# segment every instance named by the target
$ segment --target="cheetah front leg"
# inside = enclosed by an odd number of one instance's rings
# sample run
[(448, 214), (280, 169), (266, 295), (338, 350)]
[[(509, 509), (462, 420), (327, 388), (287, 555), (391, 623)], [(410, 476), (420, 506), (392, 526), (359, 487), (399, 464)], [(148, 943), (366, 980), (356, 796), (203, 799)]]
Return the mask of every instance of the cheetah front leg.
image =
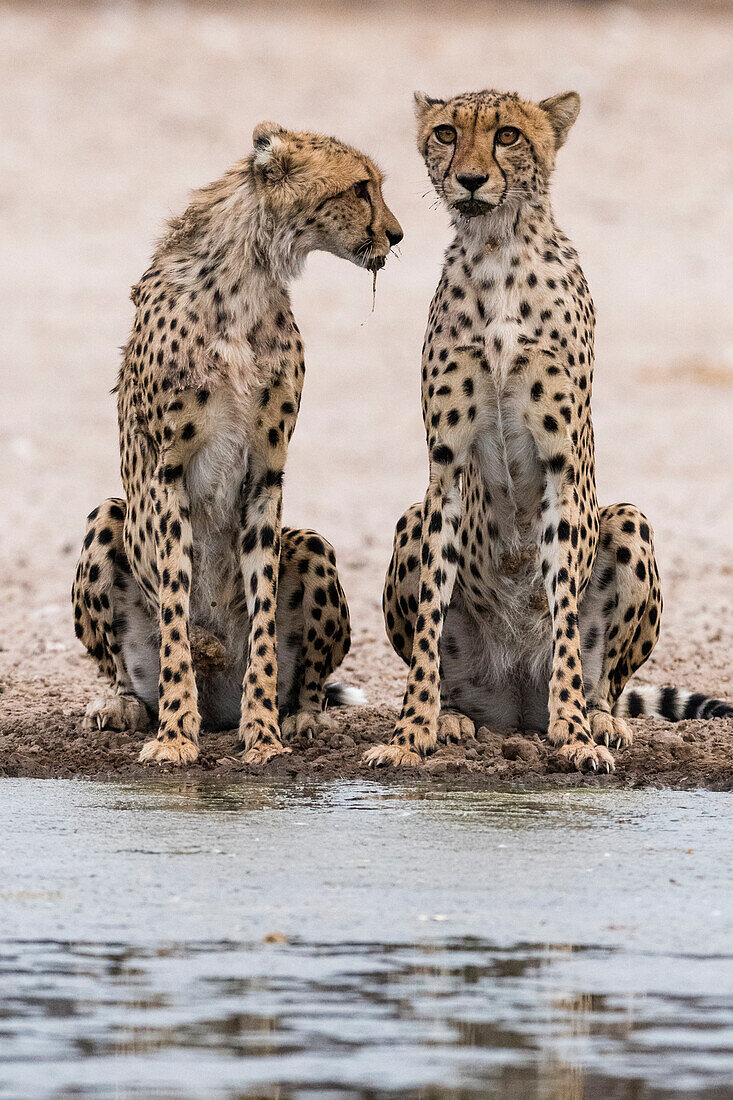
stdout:
[(188, 494), (184, 485), (183, 464), (172, 465), (170, 455), (157, 466), (150, 488), (153, 510), (159, 592), (159, 619), (160, 627), (159, 724), (157, 736), (144, 744), (139, 757), (140, 762), (183, 764), (194, 762), (198, 756), (198, 738), (200, 726), (197, 690), (190, 649), (189, 600), (192, 574), (192, 532)]
[[(419, 577), (422, 528), (422, 504), (415, 504), (401, 517), (396, 526), (392, 556), (385, 579), (382, 601), (385, 625), (388, 637), (395, 651), (409, 667), (411, 659), (415, 622), (418, 612)], [(448, 744), (455, 743), (475, 734), (475, 724), (466, 714), (446, 704), (442, 681), (441, 683), (441, 708), (438, 718), (438, 741)]]
[(558, 400), (550, 413), (539, 401), (527, 401), (527, 422), (533, 435), (544, 471), (544, 487), (541, 507), (542, 521), (541, 567), (553, 626), (552, 658), (549, 688), (549, 739), (578, 770), (600, 768), (610, 772), (614, 770), (613, 757), (606, 747), (594, 740), (585, 697), (578, 612), (579, 595), (582, 585), (581, 558), (589, 576), (594, 553), (590, 519), (582, 526), (586, 537), (581, 537), (579, 490), (583, 465), (572, 435), (577, 439), (577, 415), (574, 398), (558, 390)]
[(457, 470), (452, 460), (446, 463), (432, 461), (430, 482), (423, 504), (418, 612), (415, 618), (411, 660), (400, 717), (389, 744), (375, 746), (366, 752), (364, 759), (370, 765), (416, 766), (436, 749), (438, 740), (438, 720), (440, 712), (440, 673), (439, 646), (445, 614), (449, 606), (457, 569), (458, 555), (457, 531), (462, 511), (462, 504)]
[(459, 560), (458, 530), (463, 508), (460, 486), (461, 469), (477, 432), (477, 407), (465, 397), (478, 394), (487, 365), (480, 352), (473, 348), (458, 348), (444, 358), (445, 367), (424, 369), (424, 379), (431, 379), (431, 371), (442, 371), (444, 377), (428, 384), (423, 407), (427, 432), (430, 467), (430, 482), (422, 505), (418, 608), (414, 623), (409, 671), (400, 717), (389, 744), (373, 746), (363, 758), (370, 765), (416, 766), (437, 748), (441, 705), (439, 647), (444, 620), (450, 604)]
[(240, 548), (240, 559), (249, 615), (248, 660), (243, 682), (239, 739), (243, 747), (242, 760), (250, 765), (264, 763), (274, 756), (292, 752), (282, 742), (278, 713), (277, 679), (278, 675), (276, 621), (281, 544), (282, 486), (287, 439), (280, 427), (261, 425), (261, 448), (251, 450), (245, 483)]

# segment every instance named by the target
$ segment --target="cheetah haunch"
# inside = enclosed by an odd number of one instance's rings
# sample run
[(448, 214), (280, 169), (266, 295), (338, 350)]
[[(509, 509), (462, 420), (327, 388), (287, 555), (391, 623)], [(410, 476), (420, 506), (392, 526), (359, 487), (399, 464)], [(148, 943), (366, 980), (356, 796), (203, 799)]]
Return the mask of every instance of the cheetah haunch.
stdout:
[(733, 713), (725, 704), (669, 689), (643, 689), (620, 696), (629, 677), (646, 661), (659, 636), (662, 600), (649, 522), (632, 504), (597, 508), (591, 409), (594, 309), (573, 245), (554, 222), (548, 187), (556, 156), (579, 112), (580, 100), (574, 91), (534, 104), (515, 95), (486, 91), (440, 101), (417, 93), (418, 143), (434, 187), (450, 211), (455, 233), (430, 310), (422, 360), (422, 400), (431, 476), (424, 502), (409, 509), (398, 523), (382, 603), (391, 644), (410, 667), (402, 711), (391, 743), (370, 748), (365, 759), (372, 764), (414, 765), (435, 749), (438, 738), (452, 739), (474, 723), (542, 730), (575, 767), (614, 770), (609, 746), (629, 744), (632, 735), (621, 715), (654, 709), (669, 717)]
[(288, 445), (296, 423), (304, 377), (303, 346), (291, 312), (288, 285), (312, 250), (325, 250), (375, 272), (403, 233), (382, 198), (382, 175), (369, 158), (333, 139), (262, 123), (254, 130), (254, 151), (214, 183), (195, 193), (185, 215), (172, 221), (150, 267), (131, 294), (136, 307), (134, 329), (124, 352), (117, 390), (124, 499), (108, 500), (91, 513), (73, 588), (76, 632), (113, 686), (110, 695), (89, 705), (88, 725), (140, 728), (157, 712), (158, 734), (144, 745), (139, 759), (180, 764), (197, 759), (200, 724), (223, 728), (238, 724), (246, 762), (261, 762), (286, 751), (280, 729), (311, 730), (329, 721), (323, 713), (326, 697), (344, 699), (342, 691), (324, 682), (350, 648), (349, 614), (331, 546), (314, 531), (281, 529), (282, 482)]

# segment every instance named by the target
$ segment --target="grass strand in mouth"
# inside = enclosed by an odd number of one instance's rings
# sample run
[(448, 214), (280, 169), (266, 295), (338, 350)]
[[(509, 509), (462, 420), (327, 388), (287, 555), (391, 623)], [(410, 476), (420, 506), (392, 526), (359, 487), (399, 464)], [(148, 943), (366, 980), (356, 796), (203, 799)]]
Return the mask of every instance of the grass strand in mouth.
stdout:
[[(373, 277), (372, 284), (372, 307), (370, 313), (371, 314), (375, 313), (376, 295), (376, 288), (378, 269), (376, 266), (370, 268)], [(365, 320), (361, 322), (361, 328), (365, 325), (368, 319), (366, 317)]]

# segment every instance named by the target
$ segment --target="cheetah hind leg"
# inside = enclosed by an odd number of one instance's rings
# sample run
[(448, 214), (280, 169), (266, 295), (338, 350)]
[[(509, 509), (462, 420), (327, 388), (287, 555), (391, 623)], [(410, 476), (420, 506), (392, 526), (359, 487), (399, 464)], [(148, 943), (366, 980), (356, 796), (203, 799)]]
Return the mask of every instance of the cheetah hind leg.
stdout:
[(624, 749), (633, 743), (633, 733), (623, 718), (612, 710), (628, 679), (648, 658), (659, 636), (662, 607), (662, 600), (651, 526), (645, 516), (631, 503), (604, 507), (600, 514), (599, 548), (590, 583), (580, 609), (580, 621), (583, 646), (583, 670), (588, 684), (588, 709), (592, 735), (597, 744)]
[(340, 581), (333, 547), (315, 531), (284, 528), (283, 533), (280, 585), (278, 604), (278, 635), (282, 638), (293, 638), (297, 648), (294, 710), (281, 721), (282, 735), (286, 737), (307, 735), (308, 739), (334, 732), (339, 724), (325, 708), (329, 701), (350, 702), (352, 693), (347, 689), (325, 684), (326, 679), (340, 665), (350, 648), (351, 637), (349, 609)]
[(150, 716), (146, 705), (135, 693), (123, 658), (119, 622), (120, 601), (124, 601), (127, 585), (133, 583), (124, 547), (123, 534), (126, 504), (122, 498), (109, 498), (90, 513), (72, 590), (76, 634), (98, 666), (101, 674), (110, 681), (112, 690), (91, 700), (86, 709), (83, 725), (84, 730), (100, 731), (104, 729), (142, 731), (149, 728)]

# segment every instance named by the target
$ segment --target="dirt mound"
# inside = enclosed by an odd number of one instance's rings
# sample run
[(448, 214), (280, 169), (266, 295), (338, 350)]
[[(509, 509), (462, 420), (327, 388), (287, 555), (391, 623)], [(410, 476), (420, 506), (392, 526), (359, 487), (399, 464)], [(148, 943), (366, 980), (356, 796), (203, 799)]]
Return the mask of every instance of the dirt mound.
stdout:
[[(580, 783), (602, 785), (696, 787), (723, 790), (733, 789), (733, 720), (685, 721), (672, 726), (659, 719), (631, 721), (636, 738), (631, 748), (615, 753), (615, 775), (578, 775), (554, 748), (536, 735), (478, 729), (477, 734), (458, 745), (444, 746), (417, 769), (371, 769), (362, 763), (362, 754), (369, 745), (389, 737), (396, 713), (381, 708), (351, 708), (337, 713), (343, 719), (340, 731), (312, 739), (296, 736), (289, 741), (292, 753), (258, 767), (245, 766), (237, 757), (235, 731), (203, 734), (199, 762), (180, 771), (188, 775), (212, 774), (237, 780), (260, 775), (275, 775), (290, 778), (345, 779), (368, 778), (389, 782), (424, 780), (453, 781), (479, 789), (500, 789), (512, 786), (568, 787)], [(81, 716), (66, 718), (51, 715), (45, 724), (35, 718), (17, 721), (12, 732), (0, 734), (0, 774), (8, 776), (121, 778), (158, 776), (160, 769), (137, 764), (137, 757), (143, 738), (140, 734), (111, 731), (90, 732), (82, 729)]]

